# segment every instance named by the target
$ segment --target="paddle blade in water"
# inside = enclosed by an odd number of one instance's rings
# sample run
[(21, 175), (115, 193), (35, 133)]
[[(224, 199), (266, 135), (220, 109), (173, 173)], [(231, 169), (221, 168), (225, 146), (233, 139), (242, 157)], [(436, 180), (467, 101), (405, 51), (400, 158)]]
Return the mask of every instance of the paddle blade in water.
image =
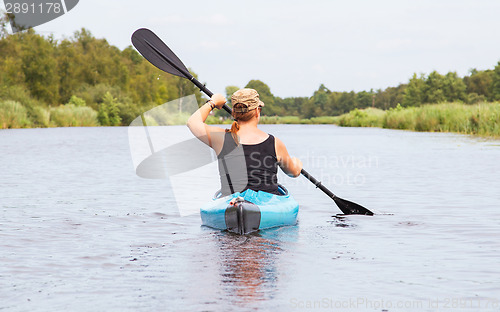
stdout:
[(365, 208), (360, 205), (343, 199), (336, 196), (319, 181), (312, 176), (306, 171), (303, 168), (300, 173), (309, 180), (318, 188), (321, 190), (336, 202), (337, 205), (342, 212), (347, 215), (351, 214), (372, 215), (374, 214), (371, 211)]
[(132, 42), (136, 49), (150, 62), (159, 69), (174, 75), (189, 79), (192, 77), (188, 70), (182, 62), (168, 46), (155, 34), (150, 29), (142, 28), (134, 32), (132, 36)]
[(343, 213), (347, 215), (351, 214), (368, 215), (373, 215), (373, 212), (372, 212), (366, 208), (360, 205), (341, 198), (335, 196), (333, 199), (339, 208)]

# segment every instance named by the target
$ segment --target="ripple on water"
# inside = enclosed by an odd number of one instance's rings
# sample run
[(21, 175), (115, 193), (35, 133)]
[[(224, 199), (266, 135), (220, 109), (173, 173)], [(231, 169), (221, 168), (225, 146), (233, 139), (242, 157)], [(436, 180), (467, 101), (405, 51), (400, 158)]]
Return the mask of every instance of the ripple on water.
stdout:
[[(378, 129), (360, 129), (323, 126), (288, 125), (262, 127), (286, 142), (291, 153), (303, 158), (309, 171), (335, 192), (378, 213), (373, 217), (333, 215), (340, 212), (332, 201), (304, 179), (280, 178), (301, 205), (298, 225), (268, 230), (244, 237), (200, 226), (199, 214), (180, 218), (168, 181), (139, 179), (133, 172), (125, 128), (81, 128), (36, 129), (2, 132), (0, 149), (9, 152), (1, 154), (3, 182), (0, 203), (0, 286), (1, 292), (0, 309), (19, 311), (41, 310), (106, 311), (212, 311), (255, 310), (270, 311), (311, 310), (299, 308), (298, 304), (326, 300), (333, 303), (354, 300), (394, 302), (408, 300), (428, 304), (428, 300), (466, 300), (471, 298), (498, 304), (498, 276), (500, 272), (500, 212), (498, 208), (500, 183), (498, 178), (500, 153), (497, 143), (476, 141), (463, 136), (404, 132)], [(378, 159), (371, 167), (337, 166), (324, 155)], [(360, 184), (348, 184), (347, 176), (363, 176)], [(192, 191), (206, 186), (193, 181)], [(314, 157), (321, 159), (326, 166), (318, 167)], [(354, 310), (374, 310), (364, 304)], [(498, 311), (492, 304), (481, 311)], [(37, 153), (26, 153), (28, 147)]]

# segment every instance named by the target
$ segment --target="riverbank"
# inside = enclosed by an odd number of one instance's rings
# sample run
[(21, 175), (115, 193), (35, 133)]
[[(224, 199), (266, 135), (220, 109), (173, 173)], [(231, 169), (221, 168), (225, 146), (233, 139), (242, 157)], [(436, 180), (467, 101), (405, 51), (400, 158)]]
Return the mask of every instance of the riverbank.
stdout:
[[(450, 132), (496, 138), (500, 137), (500, 102), (470, 105), (459, 103), (443, 103), (404, 108), (400, 106), (385, 111), (377, 108), (357, 109), (339, 116), (324, 116), (307, 119), (296, 116), (261, 116), (260, 124), (334, 124), (344, 127), (375, 127), (427, 132)], [(0, 129), (15, 128), (30, 128), (84, 126), (99, 126), (98, 113), (90, 107), (80, 106), (69, 104), (56, 107), (39, 107), (29, 110), (18, 102), (10, 101), (0, 102)], [(230, 124), (232, 119), (221, 119), (210, 115), (206, 123), (213, 124)], [(187, 115), (180, 118), (179, 124), (183, 124), (182, 120), (187, 119)]]
[[(327, 116), (315, 117), (308, 119), (297, 116), (261, 116), (259, 123), (262, 124), (336, 124), (336, 120), (338, 119), (338, 116)], [(218, 119), (214, 116), (210, 116), (207, 120), (207, 124), (231, 124), (232, 120), (228, 118), (224, 119)]]
[(354, 110), (348, 113), (334, 118), (334, 123), (340, 126), (349, 127), (377, 127), (393, 129), (401, 129), (414, 131), (433, 132), (450, 132), (488, 137), (500, 137), (500, 103), (496, 102), (494, 103), (482, 103), (473, 105), (469, 105), (460, 103), (445, 103), (403, 108), (401, 106), (385, 111), (378, 109), (370, 108), (362, 110)]
[(98, 116), (98, 112), (89, 107), (83, 106), (76, 106), (72, 104), (62, 105), (55, 107), (51, 107), (35, 106), (31, 108), (25, 106), (15, 101), (0, 101), (0, 129), (19, 128), (35, 128), (58, 127), (66, 127), (77, 126), (82, 127), (99, 126)]
[(338, 116), (331, 116), (317, 117), (309, 119), (304, 119), (294, 116), (263, 116), (260, 122), (263, 124), (335, 124), (344, 127), (375, 127), (416, 131), (423, 132), (449, 132), (489, 137), (500, 138), (500, 102), (482, 103), (471, 105), (460, 103), (447, 103), (423, 105), (418, 107), (408, 107), (404, 108), (398, 105), (395, 109), (383, 110), (375, 108), (369, 108), (360, 110), (356, 109), (348, 113)]

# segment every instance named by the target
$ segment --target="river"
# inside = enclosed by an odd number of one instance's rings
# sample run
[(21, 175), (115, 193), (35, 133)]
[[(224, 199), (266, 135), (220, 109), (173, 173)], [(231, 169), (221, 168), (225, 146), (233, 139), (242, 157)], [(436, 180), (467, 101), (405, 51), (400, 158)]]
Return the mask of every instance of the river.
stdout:
[[(180, 215), (169, 180), (142, 179), (135, 174), (130, 152), (126, 128), (65, 128), (0, 130), (0, 310), (11, 311), (382, 311), (500, 311), (500, 190), (500, 142), (453, 134), (411, 132), (370, 128), (343, 128), (327, 125), (262, 125), (262, 129), (275, 135), (285, 142), (290, 153), (302, 159), (307, 170), (340, 197), (356, 202), (375, 212), (375, 216), (337, 216), (340, 212), (332, 201), (303, 177), (292, 179), (280, 174), (280, 180), (300, 204), (299, 222), (297, 226), (266, 230), (254, 235), (238, 236), (200, 226), (199, 214)], [(204, 188), (216, 189), (193, 180), (192, 192)]]

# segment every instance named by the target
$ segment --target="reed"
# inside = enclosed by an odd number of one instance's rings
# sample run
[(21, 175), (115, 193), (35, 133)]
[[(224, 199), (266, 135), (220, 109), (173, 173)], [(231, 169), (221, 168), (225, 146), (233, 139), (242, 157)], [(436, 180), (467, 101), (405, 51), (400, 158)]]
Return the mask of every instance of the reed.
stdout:
[(261, 116), (260, 121), (261, 124), (299, 124), (304, 123), (304, 120), (297, 116)]
[(382, 117), (384, 116), (385, 112), (382, 110), (374, 108), (368, 108), (363, 110), (356, 109), (346, 114), (333, 118), (332, 122), (341, 126), (364, 127), (382, 127)]
[(500, 137), (500, 103), (496, 102), (492, 103), (481, 103), (473, 105), (469, 105), (460, 103), (444, 103), (404, 108), (400, 106), (386, 111), (375, 109), (355, 110), (335, 118), (335, 123), (341, 126), (366, 127), (365, 126), (418, 131), (439, 132), (454, 132), (459, 133), (493, 137)]
[(34, 106), (28, 113), (29, 117), (32, 122), (32, 126), (35, 127), (49, 127), (50, 125), (50, 110), (51, 109), (40, 106)]
[(50, 122), (51, 126), (62, 127), (69, 127), (73, 126), (77, 127), (96, 126), (100, 126), (97, 117), (97, 112), (89, 107), (81, 107), (70, 104), (66, 105), (61, 105), (57, 107), (50, 108)]
[(28, 117), (28, 113), (26, 108), (20, 103), (15, 101), (8, 100), (6, 101), (0, 101), (0, 128), (4, 129), (15, 128), (21, 128), (30, 127), (31, 123)]

